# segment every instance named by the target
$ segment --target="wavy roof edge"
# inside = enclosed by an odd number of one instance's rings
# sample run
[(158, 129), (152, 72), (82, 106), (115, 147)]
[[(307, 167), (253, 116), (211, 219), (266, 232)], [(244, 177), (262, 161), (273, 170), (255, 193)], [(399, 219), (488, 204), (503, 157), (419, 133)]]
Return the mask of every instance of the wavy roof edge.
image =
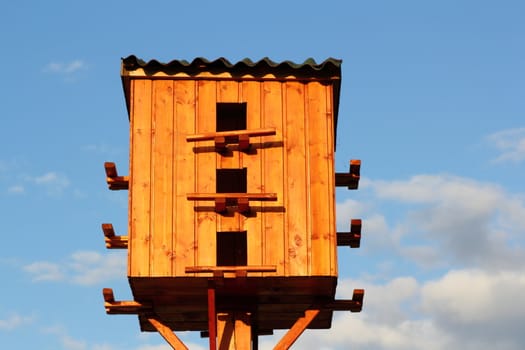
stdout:
[(280, 62), (276, 62), (267, 57), (255, 62), (248, 58), (242, 60), (232, 64), (230, 61), (223, 57), (214, 60), (210, 60), (200, 57), (195, 58), (191, 62), (184, 60), (173, 60), (167, 63), (162, 63), (155, 59), (147, 61), (138, 58), (134, 55), (131, 55), (122, 59), (122, 69), (129, 71), (133, 71), (139, 69), (143, 69), (148, 72), (167, 71), (199, 72), (206, 71), (210, 71), (247, 72), (251, 71), (260, 72), (265, 71), (268, 73), (274, 72), (285, 73), (295, 73), (312, 74), (313, 76), (326, 75), (340, 77), (342, 60), (333, 58), (328, 58), (319, 64), (312, 58), (308, 58), (302, 63), (296, 63), (288, 60)]

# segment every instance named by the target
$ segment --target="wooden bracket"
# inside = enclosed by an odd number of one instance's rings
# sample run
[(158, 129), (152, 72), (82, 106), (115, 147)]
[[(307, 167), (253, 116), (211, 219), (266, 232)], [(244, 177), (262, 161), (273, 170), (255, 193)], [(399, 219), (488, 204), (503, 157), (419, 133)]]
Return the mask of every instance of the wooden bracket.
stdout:
[(251, 210), (249, 201), (277, 201), (277, 193), (190, 193), (186, 195), (188, 200), (199, 201), (215, 201), (215, 211), (218, 213), (222, 213), (226, 212), (229, 205), (236, 206), (238, 211), (242, 213), (249, 213)]
[(277, 131), (273, 128), (268, 128), (266, 129), (236, 130), (205, 133), (201, 134), (189, 135), (186, 138), (187, 142), (193, 142), (213, 140), (215, 144), (215, 148), (217, 152), (223, 152), (226, 148), (228, 144), (238, 144), (239, 150), (242, 151), (247, 151), (251, 148), (250, 137), (267, 136), (275, 135)]
[(337, 232), (337, 246), (349, 246), (352, 248), (360, 248), (361, 235), (362, 221), (361, 219), (352, 219), (350, 226), (350, 232)]
[(347, 186), (349, 190), (354, 190), (358, 189), (359, 182), (360, 178), (360, 172), (361, 160), (351, 160), (350, 163), (349, 173), (336, 173), (335, 178), (336, 186), (338, 187), (343, 186)]
[(322, 309), (326, 309), (334, 311), (341, 311), (360, 312), (362, 311), (364, 296), (364, 289), (354, 289), (352, 299), (350, 300), (335, 300), (331, 302), (321, 305)]
[(105, 238), (106, 248), (111, 249), (128, 249), (128, 236), (116, 236), (113, 227), (112, 223), (103, 223), (102, 228)]
[(116, 167), (115, 163), (111, 162), (104, 162), (104, 166), (106, 174), (106, 179), (108, 186), (110, 190), (125, 190), (129, 189), (129, 176), (119, 176)]
[(149, 304), (141, 303), (134, 301), (115, 301), (113, 290), (110, 288), (104, 288), (103, 291), (104, 303), (107, 314), (142, 314), (147, 313), (152, 311), (152, 306)]

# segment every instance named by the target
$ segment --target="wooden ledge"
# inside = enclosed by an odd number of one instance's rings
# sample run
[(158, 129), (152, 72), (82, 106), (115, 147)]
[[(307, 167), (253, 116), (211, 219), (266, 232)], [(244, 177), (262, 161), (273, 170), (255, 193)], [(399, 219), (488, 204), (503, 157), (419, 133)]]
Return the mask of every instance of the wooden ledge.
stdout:
[(349, 173), (336, 173), (335, 176), (336, 187), (347, 186), (349, 190), (354, 190), (358, 189), (359, 182), (360, 178), (360, 172), (361, 160), (351, 160), (350, 163)]
[(150, 304), (141, 303), (134, 301), (115, 301), (113, 290), (110, 288), (104, 288), (103, 290), (104, 304), (107, 314), (141, 314), (151, 312), (152, 308)]
[(187, 142), (193, 142), (214, 140), (216, 151), (221, 152), (225, 150), (228, 144), (238, 144), (241, 151), (247, 151), (250, 147), (250, 137), (267, 136), (275, 135), (277, 131), (273, 128), (268, 128), (264, 129), (237, 130), (214, 132), (190, 135), (186, 137)]
[(350, 226), (350, 232), (337, 232), (337, 246), (349, 246), (352, 248), (359, 248), (361, 239), (362, 219), (352, 219)]
[(116, 167), (115, 163), (111, 162), (104, 162), (104, 166), (106, 174), (106, 181), (110, 190), (125, 190), (129, 189), (129, 176), (119, 176)]
[(228, 206), (236, 206), (239, 212), (243, 213), (247, 213), (251, 211), (250, 205), (250, 201), (277, 201), (277, 193), (191, 193), (187, 194), (187, 200), (202, 201), (215, 201), (215, 211), (218, 213), (222, 213), (226, 211)]
[(102, 223), (102, 231), (104, 232), (106, 248), (111, 249), (128, 249), (128, 236), (116, 236), (113, 227), (112, 223)]
[(254, 265), (255, 266), (189, 266), (185, 268), (185, 273), (213, 273), (215, 277), (224, 277), (224, 273), (235, 273), (236, 277), (246, 277), (248, 272), (276, 272), (278, 268), (274, 265), (262, 265), (258, 266)]
[(360, 312), (362, 311), (364, 295), (364, 289), (354, 289), (352, 299), (350, 300), (335, 300), (329, 303), (322, 305), (322, 309), (326, 309), (334, 311), (341, 311)]

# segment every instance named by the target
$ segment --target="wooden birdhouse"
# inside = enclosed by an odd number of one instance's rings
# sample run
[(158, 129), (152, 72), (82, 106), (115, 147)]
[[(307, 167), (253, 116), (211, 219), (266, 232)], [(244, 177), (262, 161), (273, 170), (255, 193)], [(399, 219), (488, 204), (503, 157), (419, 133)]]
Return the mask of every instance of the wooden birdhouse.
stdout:
[(234, 339), (248, 338), (245, 344), (256, 344), (257, 334), (269, 334), (275, 329), (295, 329), (278, 344), (284, 349), (306, 328), (330, 328), (333, 310), (360, 311), (363, 292), (356, 289), (353, 300), (334, 300), (337, 281), (337, 245), (359, 246), (361, 220), (353, 220), (351, 232), (337, 233), (335, 213), (335, 185), (357, 189), (360, 161), (352, 161), (349, 173), (335, 173), (334, 158), (341, 72), (339, 60), (329, 59), (318, 65), (312, 60), (299, 64), (288, 62), (276, 63), (268, 59), (253, 62), (246, 60), (233, 64), (224, 59), (212, 61), (197, 59), (190, 62), (176, 60), (168, 63), (145, 62), (131, 56), (123, 59), (121, 74), (130, 123), (130, 153), (129, 176), (121, 176), (113, 163), (105, 163), (109, 189), (129, 189), (129, 223), (127, 236), (116, 236), (110, 223), (103, 226), (108, 248), (128, 248), (128, 278), (135, 300), (127, 302), (115, 301), (110, 288), (104, 291), (108, 313), (138, 313), (141, 330), (160, 332), (174, 348), (181, 347), (172, 331), (200, 331), (210, 337), (210, 348), (215, 349), (217, 330), (220, 344), (239, 349), (249, 348), (224, 338), (229, 334)]

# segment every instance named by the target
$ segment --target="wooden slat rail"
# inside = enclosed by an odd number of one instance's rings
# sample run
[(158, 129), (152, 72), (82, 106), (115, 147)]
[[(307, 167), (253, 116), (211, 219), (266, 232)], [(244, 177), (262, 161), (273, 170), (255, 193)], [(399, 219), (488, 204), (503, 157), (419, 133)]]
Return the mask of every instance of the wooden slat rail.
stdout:
[(236, 205), (239, 212), (245, 213), (250, 211), (250, 201), (277, 201), (277, 193), (191, 193), (187, 195), (187, 199), (197, 201), (215, 201), (215, 211), (219, 213), (226, 211), (228, 205)]
[(346, 186), (352, 190), (358, 189), (359, 182), (360, 178), (360, 172), (361, 160), (351, 160), (350, 163), (349, 173), (336, 173), (335, 176), (336, 181), (336, 186)]
[(139, 314), (144, 313), (151, 312), (152, 306), (148, 304), (136, 302), (137, 301), (115, 301), (113, 290), (110, 288), (104, 288), (103, 291), (104, 303), (107, 314)]
[(104, 166), (106, 174), (106, 179), (108, 186), (110, 190), (125, 190), (129, 189), (129, 176), (119, 176), (117, 170), (115, 163), (111, 162), (104, 162)]
[(116, 236), (114, 230), (112, 223), (102, 223), (102, 231), (104, 232), (106, 248), (111, 249), (128, 249), (128, 236)]
[(350, 226), (350, 232), (337, 232), (337, 246), (349, 246), (352, 248), (359, 248), (361, 239), (362, 219), (352, 219)]
[(249, 149), (250, 145), (250, 137), (267, 136), (275, 135), (277, 131), (273, 128), (268, 128), (264, 129), (238, 130), (227, 131), (213, 132), (192, 135), (188, 135), (186, 138), (187, 142), (193, 142), (214, 140), (216, 149), (218, 151), (224, 150), (227, 144), (238, 144), (240, 150), (244, 151)]
[(225, 273), (235, 273), (237, 277), (246, 277), (248, 272), (276, 272), (278, 268), (274, 265), (262, 265), (258, 266), (254, 265), (255, 266), (189, 266), (185, 268), (185, 273), (213, 273), (215, 277), (223, 277)]

